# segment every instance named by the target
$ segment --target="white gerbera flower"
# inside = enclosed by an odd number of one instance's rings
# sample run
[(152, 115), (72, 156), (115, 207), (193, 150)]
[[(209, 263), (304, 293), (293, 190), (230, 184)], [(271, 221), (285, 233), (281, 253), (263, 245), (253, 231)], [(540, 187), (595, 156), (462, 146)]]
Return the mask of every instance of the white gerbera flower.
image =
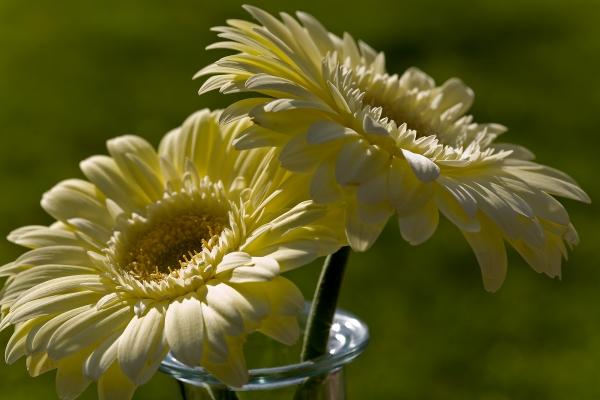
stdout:
[(76, 397), (93, 381), (97, 381), (100, 399), (130, 399), (136, 386), (149, 381), (168, 351), (185, 364), (202, 366), (230, 386), (241, 386), (248, 378), (241, 347), (248, 332), (259, 331), (283, 343), (292, 344), (299, 335), (296, 317), (304, 302), (298, 288), (278, 274), (336, 250), (342, 243), (334, 228), (336, 213), (305, 200), (309, 195), (302, 178), (280, 169), (267, 151), (235, 152), (230, 144), (234, 135), (251, 124), (246, 119), (222, 129), (217, 122), (219, 114), (203, 110), (191, 116), (183, 125), (165, 136), (157, 152), (140, 137), (124, 136), (108, 141), (110, 156), (94, 156), (80, 163), (88, 181), (74, 179), (61, 182), (43, 196), (42, 207), (58, 221), (50, 226), (27, 226), (10, 233), (9, 240), (32, 249), (11, 263), (0, 268), (0, 276), (9, 276), (0, 296), (3, 317), (0, 327), (16, 326), (5, 352), (8, 364), (26, 355), (29, 374), (36, 376), (55, 367), (58, 396), (67, 400)]
[(200, 89), (200, 94), (218, 88), (222, 93), (257, 92), (263, 95), (236, 102), (223, 113), (222, 120), (226, 122), (249, 114), (255, 123), (240, 134), (235, 142), (238, 148), (277, 147), (282, 166), (290, 170), (307, 173), (311, 178), (311, 197), (319, 203), (343, 202), (346, 209), (345, 220), (347, 239), (355, 250), (366, 250), (373, 244), (391, 215), (396, 214), (402, 236), (411, 244), (420, 244), (429, 238), (437, 228), (439, 210), (461, 230), (474, 250), (481, 268), (486, 289), (496, 291), (506, 275), (505, 241), (511, 244), (535, 270), (553, 276), (560, 275), (561, 255), (566, 257), (565, 243), (571, 246), (579, 240), (565, 210), (551, 195), (589, 202), (588, 196), (564, 173), (532, 162), (533, 155), (521, 146), (493, 143), (506, 128), (497, 124), (477, 124), (466, 113), (473, 101), (473, 92), (458, 79), (450, 79), (439, 87), (424, 73), (412, 67), (401, 76), (386, 73), (383, 53), (378, 53), (363, 42), (356, 43), (347, 32), (341, 38), (329, 32), (314, 18), (304, 13), (296, 13), (299, 21), (282, 12), (280, 20), (257, 8), (246, 6), (246, 10), (261, 24), (237, 20), (228, 21), (229, 26), (214, 28), (224, 40), (208, 47), (236, 50), (237, 54), (227, 56), (200, 71), (197, 76), (211, 75)]

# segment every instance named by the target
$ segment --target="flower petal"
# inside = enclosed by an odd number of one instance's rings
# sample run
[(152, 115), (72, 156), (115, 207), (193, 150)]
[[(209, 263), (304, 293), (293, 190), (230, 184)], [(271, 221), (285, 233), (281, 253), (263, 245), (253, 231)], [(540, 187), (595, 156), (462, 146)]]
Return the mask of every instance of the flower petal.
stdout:
[(207, 370), (221, 381), (232, 387), (242, 387), (248, 380), (248, 373), (242, 348), (243, 343), (240, 339), (232, 338), (227, 338), (225, 344), (228, 349), (228, 354), (224, 361), (218, 362), (214, 362), (210, 360), (205, 361), (204, 366)]
[(206, 341), (206, 351), (204, 352), (203, 365), (210, 363), (214, 363), (218, 364), (226, 362), (229, 356), (229, 350), (226, 337), (226, 333), (229, 328), (229, 323), (218, 313), (209, 306), (201, 302), (202, 308), (202, 312), (204, 319), (205, 328), (204, 329)]
[(26, 366), (29, 373), (31, 377), (36, 377), (56, 368), (57, 367), (57, 363), (48, 357), (48, 353), (39, 353), (32, 355), (28, 356), (26, 360)]
[(264, 334), (288, 346), (290, 346), (296, 343), (300, 335), (300, 330), (297, 318), (289, 316), (271, 316), (262, 322), (259, 331)]
[(101, 194), (93, 184), (81, 180), (71, 179), (62, 182), (56, 185), (49, 191), (44, 194), (42, 199), (41, 204), (45, 211), (58, 220), (65, 222), (74, 217), (86, 219), (104, 227), (109, 227), (114, 223), (101, 198)]
[(98, 379), (98, 396), (99, 400), (131, 400), (135, 391), (136, 387), (123, 372), (117, 362), (114, 362), (112, 366)]
[(341, 196), (341, 192), (335, 177), (335, 171), (334, 164), (328, 161), (324, 161), (319, 166), (314, 173), (310, 186), (310, 193), (315, 202), (320, 203), (331, 203), (340, 200)]
[(275, 259), (270, 257), (252, 257), (253, 266), (243, 266), (235, 268), (232, 273), (231, 278), (228, 280), (233, 283), (241, 283), (252, 282), (269, 281), (279, 274), (280, 269), (279, 265)]
[(337, 123), (332, 121), (325, 120), (316, 122), (309, 127), (307, 134), (307, 142), (314, 145), (324, 143), (345, 137), (347, 135), (356, 135), (356, 132)]
[(123, 371), (135, 385), (140, 385), (148, 381), (156, 371), (160, 363), (166, 354), (168, 349), (163, 338), (164, 317), (163, 312), (156, 307), (150, 307), (145, 316), (134, 316), (129, 324), (124, 331), (119, 341), (118, 350), (118, 358), (120, 366)]
[(246, 266), (252, 264), (252, 257), (248, 254), (244, 252), (233, 252), (225, 255), (220, 263), (216, 266), (216, 274), (219, 274), (241, 266)]
[(402, 148), (402, 153), (413, 171), (415, 175), (420, 181), (425, 182), (431, 182), (437, 179), (440, 174), (440, 168), (432, 161), (428, 158), (420, 154), (416, 153), (403, 149)]
[(204, 342), (205, 338), (203, 313), (201, 303), (195, 296), (187, 296), (171, 303), (166, 313), (165, 322), (165, 337), (175, 358), (184, 363), (191, 366), (199, 365), (202, 359), (204, 347)]
[(412, 245), (418, 245), (429, 239), (436, 229), (439, 221), (439, 215), (437, 207), (433, 201), (429, 201), (419, 210), (407, 216), (398, 218), (401, 235), (406, 241)]
[(361, 210), (357, 209), (358, 207), (354, 206), (349, 208), (346, 215), (346, 235), (349, 245), (356, 251), (364, 251), (368, 250), (379, 236), (385, 226), (386, 221), (381, 221), (374, 223), (364, 219), (361, 215)]
[(80, 167), (83, 172), (89, 180), (95, 184), (106, 196), (116, 202), (122, 209), (131, 211), (142, 208), (151, 201), (139, 187), (130, 184), (113, 159), (107, 156), (93, 156), (81, 162)]
[(86, 376), (95, 381), (98, 381), (105, 372), (114, 364), (119, 364), (114, 362), (117, 360), (118, 352), (118, 342), (122, 332), (115, 332), (103, 341), (97, 346), (86, 360), (84, 366), (84, 372)]
[(480, 216), (481, 230), (477, 233), (463, 232), (466, 239), (472, 248), (478, 261), (482, 273), (484, 288), (490, 292), (495, 292), (500, 288), (506, 276), (507, 266), (507, 258), (504, 244), (502, 236), (497, 228), (485, 217)]
[(126, 323), (130, 320), (132, 313), (131, 307), (121, 304), (98, 311), (95, 307), (72, 318), (63, 324), (55, 330), (47, 346), (47, 351), (51, 358), (56, 359), (60, 359), (98, 341), (103, 341), (115, 331), (123, 329)]
[(85, 351), (82, 351), (67, 358), (60, 360), (57, 365), (56, 382), (56, 388), (58, 396), (62, 399), (69, 400), (79, 397), (92, 381), (83, 374), (83, 363), (89, 352)]
[(35, 249), (42, 247), (62, 245), (71, 246), (81, 246), (85, 243), (72, 232), (55, 227), (37, 226), (24, 226), (13, 231), (8, 235), (7, 239), (11, 242), (28, 248)]

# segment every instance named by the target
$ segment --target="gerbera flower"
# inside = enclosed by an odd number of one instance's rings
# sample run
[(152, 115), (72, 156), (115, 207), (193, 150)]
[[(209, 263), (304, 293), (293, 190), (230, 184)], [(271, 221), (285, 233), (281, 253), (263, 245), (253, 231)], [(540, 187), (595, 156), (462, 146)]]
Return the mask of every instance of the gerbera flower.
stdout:
[(511, 244), (535, 270), (553, 277), (560, 274), (561, 255), (567, 257), (565, 246), (577, 243), (577, 235), (564, 208), (551, 195), (589, 202), (589, 198), (570, 177), (554, 169), (534, 163), (532, 153), (518, 145), (494, 143), (505, 128), (497, 124), (478, 124), (466, 113), (473, 101), (473, 92), (458, 79), (450, 79), (438, 87), (426, 73), (412, 67), (400, 76), (386, 73), (383, 54), (345, 33), (341, 38), (329, 32), (314, 18), (302, 12), (297, 13), (298, 20), (282, 12), (280, 20), (257, 8), (246, 6), (247, 10), (260, 24), (231, 19), (226, 27), (214, 28), (224, 40), (208, 47), (235, 50), (237, 54), (227, 56), (201, 70), (196, 76), (212, 75), (200, 89), (200, 94), (218, 88), (222, 93), (255, 92), (263, 95), (236, 102), (222, 114), (224, 123), (249, 114), (255, 122), (235, 139), (237, 148), (277, 147), (281, 165), (289, 170), (307, 173), (311, 178), (311, 197), (319, 203), (342, 202), (345, 206), (346, 237), (355, 250), (366, 250), (373, 244), (390, 216), (396, 214), (403, 239), (414, 245), (425, 242), (437, 228), (439, 210), (462, 231), (475, 253), (481, 267), (485, 288), (493, 292), (499, 288), (506, 275), (505, 241)]
[(342, 244), (335, 227), (336, 212), (310, 202), (304, 179), (280, 169), (266, 149), (237, 153), (230, 144), (234, 135), (251, 124), (245, 119), (221, 129), (218, 123), (219, 114), (203, 110), (191, 116), (182, 126), (166, 135), (157, 151), (140, 137), (124, 136), (108, 141), (109, 156), (93, 156), (80, 164), (89, 181), (73, 179), (61, 182), (43, 196), (42, 206), (57, 222), (49, 226), (26, 226), (9, 234), (10, 241), (32, 249), (0, 269), (0, 276), (9, 276), (0, 296), (3, 317), (0, 327), (16, 326), (5, 352), (8, 364), (26, 355), (28, 372), (33, 376), (57, 368), (56, 386), (60, 398), (75, 398), (93, 381), (97, 381), (100, 399), (130, 398), (136, 386), (149, 381), (168, 351), (185, 364), (202, 366), (230, 386), (241, 386), (248, 378), (241, 347), (248, 332), (259, 331), (283, 343), (292, 344), (299, 335), (296, 317), (304, 302), (298, 288), (278, 274), (336, 250)]

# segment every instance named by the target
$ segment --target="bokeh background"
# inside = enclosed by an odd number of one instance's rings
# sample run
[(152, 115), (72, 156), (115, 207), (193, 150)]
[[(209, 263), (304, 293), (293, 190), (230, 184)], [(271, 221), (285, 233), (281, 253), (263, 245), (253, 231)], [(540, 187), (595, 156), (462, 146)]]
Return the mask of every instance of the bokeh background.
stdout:
[[(352, 256), (340, 304), (363, 318), (370, 325), (372, 340), (369, 349), (346, 370), (350, 399), (600, 399), (600, 290), (598, 207), (565, 201), (583, 240), (563, 269), (562, 281), (538, 275), (511, 251), (508, 279), (501, 290), (493, 296), (483, 291), (476, 261), (459, 232), (444, 221), (432, 240), (416, 248), (403, 243), (393, 222), (370, 252)], [(4, 235), (20, 225), (51, 222), (38, 206), (41, 194), (61, 179), (78, 176), (78, 160), (104, 151), (105, 139), (124, 133), (137, 133), (156, 144), (162, 135), (199, 107), (224, 107), (232, 98), (210, 94), (201, 98), (195, 94), (200, 83), (190, 80), (195, 71), (225, 53), (203, 51), (217, 37), (208, 30), (228, 18), (246, 17), (238, 2), (111, 0), (101, 2), (0, 0), (0, 233)], [(600, 119), (600, 2), (595, 0), (411, 1), (390, 0), (297, 2), (277, 0), (256, 4), (272, 12), (304, 10), (312, 13), (336, 34), (348, 31), (388, 54), (388, 70), (400, 72), (415, 64), (441, 82), (453, 76), (461, 77), (478, 95), (472, 111), (478, 121), (501, 122), (511, 128), (503, 139), (533, 148), (539, 160), (572, 174), (596, 202), (600, 200), (600, 186), (598, 182)], [(53, 373), (34, 379), (26, 376), (23, 359), (10, 367), (0, 362), (0, 399), (55, 399)], [(136, 393), (136, 399), (177, 399), (177, 387), (169, 378), (160, 373)], [(308, 298), (319, 271), (317, 264), (292, 273)], [(0, 265), (15, 258), (22, 250), (4, 241), (0, 241)], [(0, 333), (0, 348), (4, 348), (10, 332)], [(83, 398), (95, 399), (95, 388), (89, 388)]]

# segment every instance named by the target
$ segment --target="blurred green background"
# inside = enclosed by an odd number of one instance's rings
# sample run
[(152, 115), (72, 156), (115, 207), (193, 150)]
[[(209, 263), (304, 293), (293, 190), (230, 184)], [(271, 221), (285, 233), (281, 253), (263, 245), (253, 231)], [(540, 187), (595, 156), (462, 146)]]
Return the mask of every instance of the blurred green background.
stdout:
[[(565, 202), (583, 240), (564, 267), (562, 281), (538, 275), (511, 251), (508, 277), (502, 289), (492, 296), (483, 290), (476, 261), (459, 232), (444, 221), (431, 241), (414, 248), (402, 242), (393, 223), (370, 252), (352, 256), (340, 305), (362, 317), (370, 325), (372, 340), (369, 349), (346, 370), (350, 399), (600, 399), (600, 291), (598, 207)], [(223, 107), (233, 98), (210, 95), (200, 98), (195, 93), (201, 82), (190, 81), (195, 71), (226, 53), (202, 50), (217, 37), (208, 30), (228, 18), (246, 17), (238, 2), (110, 0), (101, 2), (0, 0), (0, 233), (4, 235), (20, 225), (51, 222), (38, 206), (41, 194), (59, 180), (80, 175), (77, 163), (88, 155), (105, 152), (105, 139), (124, 133), (138, 133), (156, 144), (162, 135), (199, 107)], [(282, 0), (257, 3), (271, 12), (303, 10), (313, 13), (334, 33), (348, 31), (388, 54), (388, 70), (399, 72), (415, 64), (440, 82), (455, 75), (462, 78), (478, 94), (473, 111), (478, 121), (503, 122), (510, 130), (503, 139), (530, 147), (541, 161), (572, 174), (596, 202), (600, 197), (598, 178), (600, 121), (600, 1), (432, 1), (294, 2)], [(28, 377), (22, 360), (11, 367), (0, 363), (0, 399), (55, 399), (53, 373), (34, 379)], [(177, 387), (168, 377), (159, 374), (135, 393), (138, 399), (177, 399)], [(319, 268), (316, 264), (293, 273), (308, 298)], [(22, 250), (4, 241), (0, 242), (0, 265), (15, 258)], [(4, 348), (10, 332), (0, 334), (0, 348)], [(95, 398), (95, 388), (90, 388), (83, 398)]]

